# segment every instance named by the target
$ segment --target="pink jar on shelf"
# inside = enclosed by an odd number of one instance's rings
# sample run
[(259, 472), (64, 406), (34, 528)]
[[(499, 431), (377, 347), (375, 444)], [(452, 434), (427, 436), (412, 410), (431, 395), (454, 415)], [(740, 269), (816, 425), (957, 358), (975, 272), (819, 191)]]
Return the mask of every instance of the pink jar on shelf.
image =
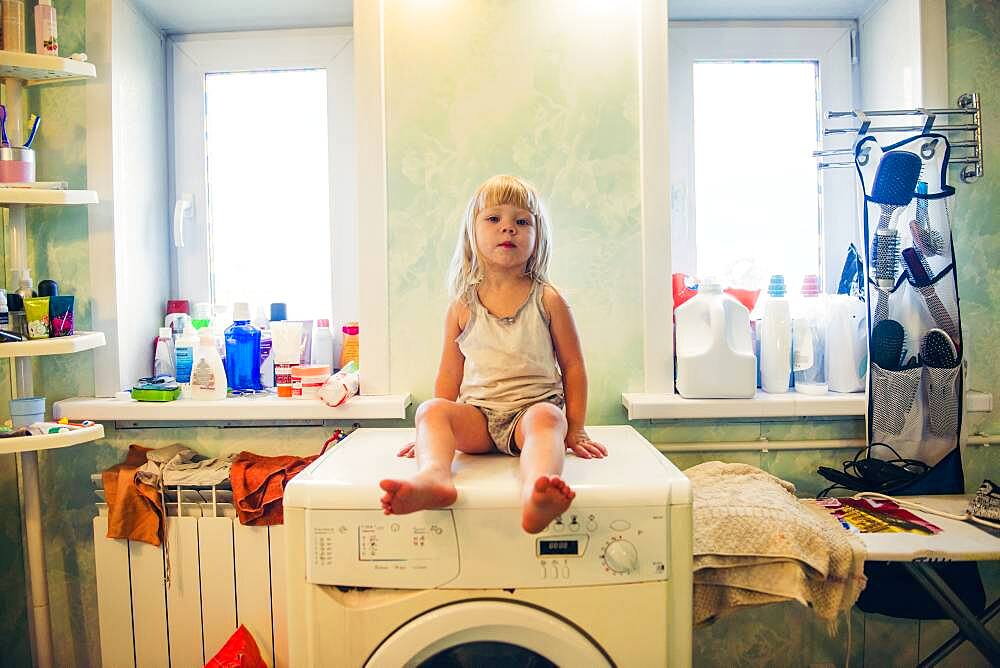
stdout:
[(31, 183), (35, 181), (35, 153), (31, 148), (17, 147), (0, 147), (0, 183)]

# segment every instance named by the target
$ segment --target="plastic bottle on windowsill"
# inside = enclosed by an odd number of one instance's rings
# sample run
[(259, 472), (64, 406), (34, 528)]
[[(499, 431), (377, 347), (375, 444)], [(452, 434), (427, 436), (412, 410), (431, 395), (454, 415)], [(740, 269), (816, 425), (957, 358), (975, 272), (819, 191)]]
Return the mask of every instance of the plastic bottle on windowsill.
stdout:
[(702, 281), (697, 295), (675, 309), (676, 330), (677, 390), (684, 398), (753, 398), (756, 390), (756, 360), (753, 354), (748, 309), (734, 297), (724, 293), (717, 281)]
[(803, 281), (800, 299), (796, 302), (793, 323), (793, 363), (795, 391), (806, 394), (825, 394), (828, 390), (825, 359), (826, 345), (826, 326), (825, 299), (820, 292), (818, 275), (806, 275)]
[(786, 295), (784, 276), (775, 274), (770, 280), (767, 302), (764, 304), (760, 335), (760, 353), (761, 387), (767, 393), (784, 393), (789, 390), (791, 370), (792, 326), (790, 305)]
[(225, 343), (226, 353), (225, 364), (229, 387), (235, 390), (247, 390), (260, 391), (262, 387), (260, 381), (261, 343), (261, 331), (250, 324), (249, 304), (239, 301), (233, 308), (233, 324), (225, 331)]

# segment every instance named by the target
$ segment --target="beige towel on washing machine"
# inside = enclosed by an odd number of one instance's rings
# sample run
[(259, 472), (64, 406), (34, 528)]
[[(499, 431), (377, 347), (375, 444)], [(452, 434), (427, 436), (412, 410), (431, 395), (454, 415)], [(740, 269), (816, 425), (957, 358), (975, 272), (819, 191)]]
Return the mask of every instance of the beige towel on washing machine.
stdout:
[(684, 471), (691, 481), (693, 490), (694, 556), (694, 620), (695, 624), (709, 622), (742, 607), (794, 600), (813, 608), (819, 617), (833, 624), (839, 612), (850, 610), (865, 584), (863, 543), (823, 509), (795, 498), (793, 485), (753, 466), (742, 464), (728, 464), (716, 461), (703, 463)]

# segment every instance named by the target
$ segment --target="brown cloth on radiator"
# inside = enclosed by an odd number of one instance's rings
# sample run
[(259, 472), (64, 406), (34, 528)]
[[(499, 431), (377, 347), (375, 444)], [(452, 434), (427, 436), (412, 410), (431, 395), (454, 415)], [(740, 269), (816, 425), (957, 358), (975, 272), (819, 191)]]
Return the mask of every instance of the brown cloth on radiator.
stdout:
[(146, 454), (150, 449), (139, 445), (131, 444), (125, 461), (102, 472), (102, 483), (108, 508), (108, 538), (142, 541), (157, 546), (161, 545), (164, 511), (160, 495), (156, 487), (139, 482), (136, 478), (136, 471), (147, 462)]
[(267, 457), (244, 451), (239, 454), (231, 466), (230, 475), (234, 503), (240, 522), (245, 525), (258, 526), (283, 524), (283, 495), (285, 484), (319, 456), (315, 455), (306, 457), (286, 456)]

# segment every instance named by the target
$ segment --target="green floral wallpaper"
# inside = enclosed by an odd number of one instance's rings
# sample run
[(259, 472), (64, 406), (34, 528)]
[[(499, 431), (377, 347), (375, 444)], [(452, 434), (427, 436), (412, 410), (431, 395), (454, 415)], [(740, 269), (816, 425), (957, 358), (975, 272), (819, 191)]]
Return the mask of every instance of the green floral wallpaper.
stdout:
[[(589, 415), (593, 423), (623, 423), (620, 392), (640, 386), (641, 334), (639, 327), (639, 156), (636, 89), (637, 51), (634, 17), (621, 12), (621, 3), (586, 3), (587, 11), (574, 12), (572, 0), (421, 4), (387, 0), (386, 54), (392, 387), (410, 389), (418, 402), (431, 394), (446, 300), (444, 279), (464, 202), (479, 181), (496, 172), (514, 172), (535, 181), (546, 195), (554, 223), (555, 249), (552, 278), (569, 298), (582, 335), (591, 379)], [(88, 475), (118, 462), (132, 441), (155, 447), (182, 441), (210, 456), (245, 449), (264, 453), (316, 451), (334, 427), (137, 429), (117, 430), (107, 424), (108, 437), (100, 443), (47, 452), (40, 455), (46, 549), (57, 666), (100, 666), (91, 522), (95, 500)], [(1000, 248), (1000, 182), (989, 158), (1000, 155), (1000, 7), (990, 0), (948, 0), (949, 74), (952, 95), (976, 89), (983, 97), (987, 176), (974, 186), (958, 186), (955, 220), (970, 386), (1000, 395), (1000, 352), (991, 337), (1000, 305), (1000, 276), (994, 262)], [(841, 665), (846, 658), (846, 622), (834, 639), (801, 606), (781, 605), (736, 615), (695, 633), (695, 665)], [(32, 210), (29, 217), (30, 260), (34, 278), (53, 277), (80, 302), (79, 326), (89, 323), (89, 266), (85, 207)], [(0, 666), (29, 665), (16, 459), (0, 455), (0, 611), (0, 635), (6, 639)], [(86, 112), (84, 84), (67, 83), (33, 89), (27, 104), (45, 118), (39, 145), (40, 178), (66, 179), (75, 187), (85, 186)], [(826, 420), (633, 422), (654, 443), (858, 438), (864, 433), (861, 420)], [(950, 624), (902, 621), (854, 612), (851, 618), (851, 665), (913, 665), (950, 632)], [(818, 492), (817, 464), (838, 465), (850, 450), (721, 452), (708, 450), (669, 455), (681, 469), (711, 458), (752, 463), (795, 483), (803, 495)], [(86, 354), (37, 360), (35, 387), (51, 401), (91, 391), (93, 358)], [(84, 51), (84, 0), (56, 0), (63, 51)], [(996, 448), (968, 447), (965, 464), (970, 485), (997, 474)], [(967, 644), (946, 662), (955, 666), (986, 665)], [(996, 412), (976, 418), (969, 430), (997, 433), (1000, 420)], [(9, 393), (5, 363), (0, 361), (0, 401)], [(984, 571), (993, 592), (1000, 590), (1000, 577), (994, 567)]]

